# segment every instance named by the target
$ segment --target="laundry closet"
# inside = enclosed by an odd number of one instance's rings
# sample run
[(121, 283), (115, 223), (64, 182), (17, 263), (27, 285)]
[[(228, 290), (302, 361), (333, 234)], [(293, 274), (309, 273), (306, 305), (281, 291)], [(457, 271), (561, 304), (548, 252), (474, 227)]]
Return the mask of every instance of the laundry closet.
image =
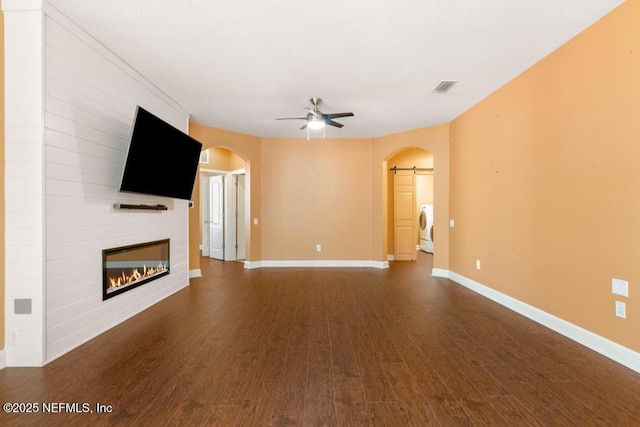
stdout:
[(418, 250), (432, 254), (434, 250), (434, 213), (436, 209), (433, 204), (433, 153), (420, 148), (407, 148), (390, 158), (387, 162), (389, 169), (387, 175), (388, 182), (387, 205), (387, 252), (389, 260), (416, 260)]

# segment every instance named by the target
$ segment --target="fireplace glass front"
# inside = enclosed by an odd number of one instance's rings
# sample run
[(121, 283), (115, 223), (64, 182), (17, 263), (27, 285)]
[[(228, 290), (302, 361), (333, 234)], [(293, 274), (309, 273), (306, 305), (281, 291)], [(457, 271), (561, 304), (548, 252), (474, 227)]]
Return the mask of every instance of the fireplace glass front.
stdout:
[(170, 273), (169, 239), (103, 250), (103, 300), (107, 299), (166, 275)]

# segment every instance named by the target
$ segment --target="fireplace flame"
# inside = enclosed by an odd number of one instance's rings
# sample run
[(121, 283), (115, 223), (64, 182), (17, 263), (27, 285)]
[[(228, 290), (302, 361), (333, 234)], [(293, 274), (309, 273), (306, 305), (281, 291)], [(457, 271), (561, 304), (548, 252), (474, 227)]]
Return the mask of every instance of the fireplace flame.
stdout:
[(108, 278), (109, 285), (107, 289), (107, 293), (112, 292), (122, 287), (128, 286), (146, 278), (168, 271), (168, 266), (164, 263), (160, 263), (155, 267), (148, 267), (144, 264), (141, 272), (136, 268), (128, 275), (124, 270), (115, 276)]

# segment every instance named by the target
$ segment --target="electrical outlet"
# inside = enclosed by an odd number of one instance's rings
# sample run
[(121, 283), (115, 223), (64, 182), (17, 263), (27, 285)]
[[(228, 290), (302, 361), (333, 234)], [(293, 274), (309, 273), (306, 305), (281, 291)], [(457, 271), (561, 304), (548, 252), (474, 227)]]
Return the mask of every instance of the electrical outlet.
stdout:
[(629, 296), (628, 291), (628, 281), (623, 280), (614, 278), (612, 278), (612, 292), (613, 294), (622, 296), (627, 297)]
[(321, 249), (321, 244), (317, 244), (316, 246), (316, 250), (317, 252), (321, 252), (322, 248)]
[(450, 228), (454, 228), (455, 226), (455, 221), (454, 219), (450, 219), (450, 220), (449, 224)]
[(253, 224), (256, 225), (258, 225), (258, 218), (254, 218), (253, 220)]
[(480, 260), (476, 260), (476, 269), (479, 270), (481, 269), (481, 262)]
[(616, 316), (621, 318), (626, 319), (626, 304), (623, 302), (619, 301), (615, 301), (615, 310)]

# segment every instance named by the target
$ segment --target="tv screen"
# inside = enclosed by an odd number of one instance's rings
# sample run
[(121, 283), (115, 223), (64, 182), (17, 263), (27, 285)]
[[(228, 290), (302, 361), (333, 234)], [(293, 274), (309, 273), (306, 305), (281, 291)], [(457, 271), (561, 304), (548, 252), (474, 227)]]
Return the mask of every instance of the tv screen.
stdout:
[(128, 153), (121, 182), (120, 191), (125, 192), (141, 193), (190, 200), (196, 175), (202, 144), (144, 109), (138, 105), (133, 125)]

